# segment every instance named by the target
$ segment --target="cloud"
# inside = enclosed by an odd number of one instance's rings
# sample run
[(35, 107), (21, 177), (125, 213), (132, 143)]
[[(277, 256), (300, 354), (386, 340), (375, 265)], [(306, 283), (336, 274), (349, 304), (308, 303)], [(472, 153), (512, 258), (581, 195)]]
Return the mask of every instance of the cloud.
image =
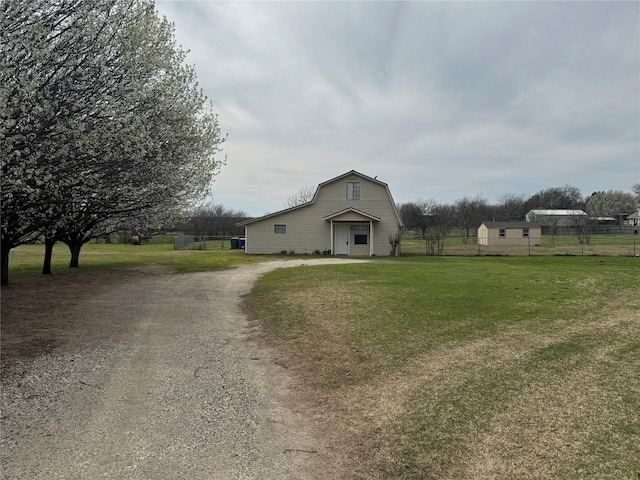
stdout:
[(574, 184), (586, 195), (594, 190), (627, 189), (640, 180), (640, 5), (633, 2), (194, 2), (158, 1), (157, 9), (175, 23), (178, 42), (191, 50), (188, 61), (196, 65), (200, 83), (218, 111), (221, 126), (230, 136), (224, 148), (230, 159), (213, 188), (213, 199), (256, 215), (282, 208), (287, 197), (306, 185), (319, 183), (353, 168), (389, 183), (397, 202), (429, 197), (450, 203), (465, 195), (483, 194), (491, 201), (508, 192), (531, 194), (551, 186)]

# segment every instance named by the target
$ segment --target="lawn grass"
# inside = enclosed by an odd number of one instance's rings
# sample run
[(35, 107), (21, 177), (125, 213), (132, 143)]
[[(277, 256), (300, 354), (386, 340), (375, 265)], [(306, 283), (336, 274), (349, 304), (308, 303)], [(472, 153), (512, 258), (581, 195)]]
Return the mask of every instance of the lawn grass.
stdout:
[[(83, 246), (80, 253), (80, 269), (69, 269), (70, 252), (64, 244), (59, 243), (55, 245), (52, 260), (52, 271), (54, 275), (70, 275), (80, 271), (107, 271), (120, 270), (151, 265), (158, 265), (166, 267), (172, 272), (179, 273), (208, 270), (227, 267), (238, 264), (251, 263), (268, 260), (264, 257), (246, 255), (243, 250), (174, 250), (172, 244), (159, 244), (155, 243), (139, 245), (125, 244), (102, 244), (88, 243)], [(10, 251), (10, 279), (18, 279), (36, 275), (41, 272), (44, 253), (44, 245), (22, 245)]]
[[(322, 266), (278, 270), (263, 277), (247, 300), (248, 307), (264, 326), (267, 338), (279, 353), (277, 361), (297, 376), (309, 413), (326, 425), (325, 436), (337, 445), (330, 453), (349, 466), (343, 478), (447, 479), (472, 478), (632, 479), (640, 469), (640, 260), (629, 257), (578, 256), (482, 257), (408, 257), (381, 259), (365, 264)], [(69, 254), (64, 245), (56, 245), (53, 260), (54, 276), (129, 270), (159, 264), (174, 272), (200, 271), (279, 258), (272, 256), (251, 256), (237, 250), (174, 251), (172, 245), (86, 245), (81, 253), (79, 269), (68, 269)], [(27, 278), (39, 275), (44, 246), (26, 244), (11, 251), (11, 278)]]
[[(283, 362), (300, 375), (309, 398), (316, 398), (333, 431), (346, 431), (353, 468), (344, 478), (635, 478), (640, 457), (640, 261), (627, 257), (451, 257), (406, 259), (360, 264), (282, 270), (268, 274), (259, 282), (247, 303), (266, 326), (267, 332), (284, 353)], [(331, 411), (342, 412), (331, 425)]]

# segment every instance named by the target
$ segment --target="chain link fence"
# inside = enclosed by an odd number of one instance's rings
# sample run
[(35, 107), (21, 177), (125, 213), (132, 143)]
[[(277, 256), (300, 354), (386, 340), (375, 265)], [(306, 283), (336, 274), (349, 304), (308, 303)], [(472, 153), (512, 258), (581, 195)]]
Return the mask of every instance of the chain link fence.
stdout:
[(240, 238), (236, 237), (220, 236), (202, 236), (183, 234), (179, 234), (174, 237), (174, 250), (219, 250), (240, 249), (243, 245)]
[[(477, 241), (477, 236), (450, 235), (445, 238), (441, 255), (448, 256), (519, 256), (552, 255), (587, 255), (610, 256), (640, 256), (640, 236), (632, 233), (614, 233), (610, 234), (592, 234), (587, 242), (581, 243), (577, 235), (573, 234), (552, 234), (542, 235), (541, 241), (525, 245), (512, 246), (508, 245), (480, 245)], [(417, 234), (409, 233), (403, 236), (401, 246), (401, 255), (438, 255), (438, 248)]]

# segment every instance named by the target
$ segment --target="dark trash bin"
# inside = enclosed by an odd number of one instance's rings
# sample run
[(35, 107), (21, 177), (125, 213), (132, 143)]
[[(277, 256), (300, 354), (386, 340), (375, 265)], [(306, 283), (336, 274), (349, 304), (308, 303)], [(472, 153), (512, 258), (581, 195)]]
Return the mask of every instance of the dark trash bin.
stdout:
[(237, 238), (231, 238), (230, 242), (231, 244), (231, 249), (239, 249), (239, 239)]
[(245, 249), (245, 238), (240, 238), (239, 241), (239, 248), (241, 249)]

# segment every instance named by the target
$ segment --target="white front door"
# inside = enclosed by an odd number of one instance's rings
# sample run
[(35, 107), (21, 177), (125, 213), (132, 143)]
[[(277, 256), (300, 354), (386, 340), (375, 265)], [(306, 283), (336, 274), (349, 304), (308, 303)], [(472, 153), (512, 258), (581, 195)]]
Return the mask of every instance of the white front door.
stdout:
[(349, 249), (350, 229), (349, 224), (337, 223), (334, 226), (334, 243), (335, 255), (349, 255)]

